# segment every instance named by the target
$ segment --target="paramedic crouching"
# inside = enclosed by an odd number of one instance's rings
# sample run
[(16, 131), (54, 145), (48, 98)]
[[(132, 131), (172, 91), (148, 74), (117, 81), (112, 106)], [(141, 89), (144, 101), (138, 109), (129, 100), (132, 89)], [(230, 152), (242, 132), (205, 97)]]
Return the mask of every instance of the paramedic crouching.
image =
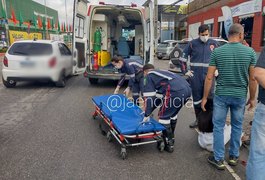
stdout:
[(114, 92), (114, 94), (118, 94), (120, 88), (123, 84), (127, 75), (131, 76), (130, 77), (128, 86), (125, 90), (124, 93), (128, 98), (128, 96), (131, 90), (132, 91), (133, 99), (135, 104), (138, 104), (138, 101), (141, 90), (140, 85), (140, 81), (142, 81), (143, 75), (143, 70), (142, 72), (143, 65), (142, 65), (136, 61), (130, 60), (130, 62), (126, 62), (121, 56), (116, 56), (112, 58), (111, 62), (115, 68), (119, 70), (119, 71), (124, 74), (122, 75)]
[(166, 145), (165, 150), (169, 152), (174, 152), (174, 132), (177, 121), (177, 117), (178, 113), (182, 107), (189, 99), (191, 95), (191, 90), (190, 86), (186, 80), (180, 76), (172, 73), (168, 71), (155, 70), (153, 65), (147, 63), (143, 68), (144, 73), (143, 88), (143, 96), (145, 100), (145, 116), (143, 120), (145, 122), (149, 121), (149, 117), (153, 111), (156, 107), (160, 107), (159, 114), (159, 123), (163, 124), (167, 128), (163, 132), (163, 137)]

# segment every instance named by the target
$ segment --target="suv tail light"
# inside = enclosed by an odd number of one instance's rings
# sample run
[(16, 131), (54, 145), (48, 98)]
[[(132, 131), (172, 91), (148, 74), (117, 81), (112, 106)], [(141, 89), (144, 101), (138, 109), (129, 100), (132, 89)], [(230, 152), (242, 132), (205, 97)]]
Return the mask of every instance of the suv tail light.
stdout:
[(55, 66), (57, 62), (56, 57), (52, 57), (54, 58), (50, 59), (49, 64), (50, 69), (51, 68), (55, 67)]
[(6, 56), (4, 56), (4, 58), (3, 63), (5, 67), (8, 67), (8, 60)]

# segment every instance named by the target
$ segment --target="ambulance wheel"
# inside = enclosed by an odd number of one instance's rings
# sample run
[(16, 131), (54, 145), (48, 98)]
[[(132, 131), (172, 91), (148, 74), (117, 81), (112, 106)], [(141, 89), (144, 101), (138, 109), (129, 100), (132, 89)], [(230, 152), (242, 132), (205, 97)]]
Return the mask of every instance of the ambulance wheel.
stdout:
[(120, 155), (123, 160), (124, 160), (128, 157), (127, 156), (126, 148), (121, 148), (121, 152)]
[(112, 142), (113, 141), (113, 137), (111, 132), (109, 131), (108, 130), (106, 137), (107, 135), (107, 138), (108, 142)]
[(100, 79), (94, 78), (89, 78), (89, 81), (91, 85), (95, 85), (98, 84), (98, 80)]
[(165, 142), (163, 141), (159, 142), (158, 141), (157, 147), (160, 152), (163, 152), (165, 148)]

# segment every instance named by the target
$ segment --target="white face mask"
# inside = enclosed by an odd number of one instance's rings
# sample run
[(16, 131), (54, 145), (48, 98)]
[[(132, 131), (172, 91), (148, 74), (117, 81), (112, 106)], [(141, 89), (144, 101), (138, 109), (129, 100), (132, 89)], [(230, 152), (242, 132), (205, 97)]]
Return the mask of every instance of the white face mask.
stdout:
[(114, 65), (116, 69), (121, 69), (122, 67), (122, 65), (121, 64), (117, 64), (115, 65)]
[(208, 41), (209, 37), (210, 36), (200, 36), (201, 41), (205, 43)]

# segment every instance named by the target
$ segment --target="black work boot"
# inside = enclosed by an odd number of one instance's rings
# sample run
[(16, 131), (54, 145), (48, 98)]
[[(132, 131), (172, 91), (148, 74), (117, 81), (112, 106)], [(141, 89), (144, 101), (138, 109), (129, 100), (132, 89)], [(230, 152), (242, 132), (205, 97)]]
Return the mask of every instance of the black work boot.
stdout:
[(172, 138), (170, 141), (169, 139), (165, 147), (165, 151), (170, 152), (168, 153), (173, 153), (174, 151), (174, 141)]
[(171, 120), (171, 129), (174, 137), (174, 132), (176, 127), (177, 121), (178, 120)]
[(165, 151), (170, 152), (168, 153), (172, 153), (174, 150), (174, 141), (173, 137), (174, 137), (172, 132), (171, 125), (170, 123), (169, 125), (165, 125), (166, 128), (167, 129), (163, 131), (163, 137), (165, 144)]
[(191, 128), (197, 128), (198, 126), (198, 118), (199, 114), (203, 111), (202, 110), (200, 106), (196, 106), (194, 107), (196, 120), (188, 126)]

